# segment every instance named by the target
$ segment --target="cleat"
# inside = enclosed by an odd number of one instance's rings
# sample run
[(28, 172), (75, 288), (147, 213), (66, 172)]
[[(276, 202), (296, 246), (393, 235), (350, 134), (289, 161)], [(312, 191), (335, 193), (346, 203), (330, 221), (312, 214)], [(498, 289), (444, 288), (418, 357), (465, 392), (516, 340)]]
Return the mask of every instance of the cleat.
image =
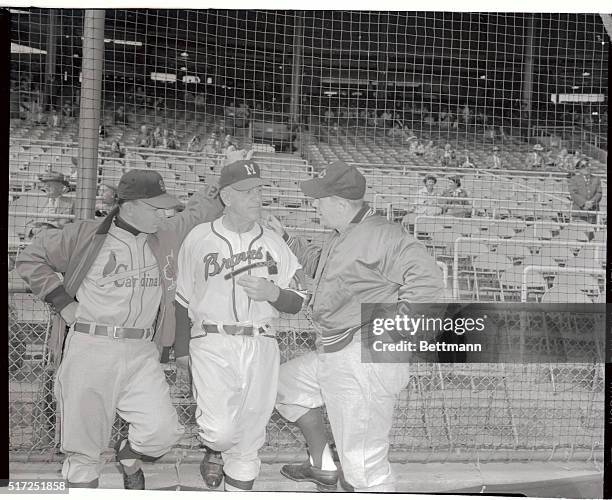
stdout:
[[(115, 443), (115, 448), (117, 460), (123, 476), (123, 482), (125, 490), (145, 490), (145, 478), (142, 469), (139, 469), (135, 472), (131, 474), (126, 473), (125, 468), (119, 459), (119, 455), (121, 448), (121, 444), (126, 440), (122, 440)], [(129, 443), (126, 443), (126, 446), (129, 446)]]
[(337, 490), (338, 475), (338, 471), (324, 471), (318, 468), (311, 466), (309, 462), (305, 462), (301, 464), (284, 465), (281, 469), (281, 474), (289, 479), (298, 482), (312, 482), (317, 485), (317, 490), (321, 492), (332, 492)]
[(138, 469), (135, 473), (131, 474), (126, 474), (124, 467), (120, 464), (123, 476), (123, 482), (125, 490), (145, 490), (145, 478), (142, 469)]
[(205, 454), (200, 466), (200, 471), (205, 484), (211, 489), (215, 489), (220, 486), (224, 478), (223, 467), (223, 461), (220, 452), (215, 451), (205, 447)]

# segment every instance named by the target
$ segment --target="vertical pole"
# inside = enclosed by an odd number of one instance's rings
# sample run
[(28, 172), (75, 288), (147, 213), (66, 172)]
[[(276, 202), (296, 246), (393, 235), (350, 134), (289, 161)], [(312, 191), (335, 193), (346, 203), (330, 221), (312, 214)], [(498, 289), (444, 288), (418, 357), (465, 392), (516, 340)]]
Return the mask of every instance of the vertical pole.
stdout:
[(77, 179), (76, 218), (88, 219), (94, 216), (97, 181), (99, 129), (101, 114), (101, 95), (104, 55), (104, 30), (105, 10), (86, 10), (84, 17), (83, 40), (82, 75), (79, 123), (79, 170)]
[(532, 116), (532, 105), (533, 83), (533, 78), (534, 48), (533, 44), (535, 27), (535, 14), (531, 14), (528, 18), (527, 39), (525, 48), (523, 72), (522, 105), (521, 114), (522, 122), (526, 117), (527, 123), (527, 138), (531, 138)]
[(47, 51), (45, 69), (45, 78), (43, 92), (43, 97), (44, 101), (41, 104), (44, 110), (47, 105), (51, 105), (53, 101), (53, 92), (54, 80), (56, 72), (57, 36), (57, 26), (58, 22), (57, 9), (50, 9), (49, 16), (47, 43), (46, 47)]
[(293, 40), (292, 82), (290, 104), (290, 129), (294, 124), (299, 123), (301, 96), (302, 66), (303, 48), (303, 11), (297, 11), (295, 15), (295, 30)]

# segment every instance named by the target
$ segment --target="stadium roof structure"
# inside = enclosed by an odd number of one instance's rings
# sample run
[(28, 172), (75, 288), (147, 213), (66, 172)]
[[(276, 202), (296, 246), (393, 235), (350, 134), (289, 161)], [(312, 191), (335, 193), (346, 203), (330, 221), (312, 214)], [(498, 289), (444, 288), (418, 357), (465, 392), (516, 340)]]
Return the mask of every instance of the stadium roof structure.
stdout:
[[(607, 92), (607, 64), (609, 41), (599, 14), (545, 14), (434, 12), (312, 11), (106, 9), (104, 74), (126, 77), (148, 75), (154, 72), (196, 75), (204, 82), (212, 75), (216, 80), (262, 81), (262, 74), (273, 73), (276, 80), (291, 81), (291, 69), (296, 45), (300, 43), (304, 84), (333, 78), (384, 82), (391, 86), (408, 87), (423, 83), (432, 92), (443, 92), (449, 87), (492, 87), (495, 81), (508, 81), (508, 75), (522, 76), (530, 22), (534, 22), (537, 48), (534, 55), (538, 77), (545, 80), (549, 92), (565, 93), (578, 86), (581, 92)], [(12, 15), (12, 32), (20, 37), (14, 42), (45, 51), (50, 27), (53, 23), (58, 35), (58, 62), (76, 66), (81, 55), (83, 9), (23, 9)]]

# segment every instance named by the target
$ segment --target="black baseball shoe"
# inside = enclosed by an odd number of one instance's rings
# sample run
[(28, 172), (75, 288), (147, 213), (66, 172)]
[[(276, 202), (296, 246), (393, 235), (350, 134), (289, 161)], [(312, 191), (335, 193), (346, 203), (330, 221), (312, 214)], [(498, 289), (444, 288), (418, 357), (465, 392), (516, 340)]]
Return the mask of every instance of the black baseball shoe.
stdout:
[(145, 490), (145, 479), (144, 474), (141, 468), (135, 472), (131, 474), (126, 473), (125, 468), (121, 462), (118, 457), (122, 444), (124, 440), (119, 440), (115, 445), (115, 449), (118, 463), (122, 473), (123, 477), (123, 482), (125, 490)]
[(224, 477), (223, 466), (223, 460), (220, 452), (211, 449), (205, 446), (205, 454), (200, 466), (200, 471), (205, 484), (211, 489), (215, 489), (219, 487), (222, 482)]
[(316, 486), (318, 491), (323, 492), (332, 492), (337, 490), (338, 475), (338, 471), (325, 471), (319, 468), (313, 466), (307, 461), (301, 464), (296, 464), (284, 465), (280, 471), (282, 475), (296, 482), (313, 482)]

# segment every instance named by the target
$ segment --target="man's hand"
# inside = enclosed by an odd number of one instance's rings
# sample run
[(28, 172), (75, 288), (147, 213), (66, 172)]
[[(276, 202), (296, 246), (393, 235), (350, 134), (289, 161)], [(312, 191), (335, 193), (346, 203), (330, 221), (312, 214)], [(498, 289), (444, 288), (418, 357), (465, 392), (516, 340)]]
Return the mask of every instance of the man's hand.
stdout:
[(76, 313), (78, 306), (78, 302), (72, 302), (64, 307), (59, 313), (62, 318), (69, 326), (73, 324), (76, 320)]
[(589, 210), (592, 208), (593, 204), (594, 203), (590, 200), (587, 200), (584, 204), (584, 209)]
[(282, 237), (285, 232), (283, 225), (278, 218), (273, 215), (268, 215), (263, 222), (264, 226), (265, 226), (274, 231)]
[(267, 301), (274, 302), (278, 299), (280, 292), (280, 288), (271, 281), (261, 277), (257, 277), (246, 275), (237, 280), (237, 284), (243, 287), (248, 297), (256, 301)]

